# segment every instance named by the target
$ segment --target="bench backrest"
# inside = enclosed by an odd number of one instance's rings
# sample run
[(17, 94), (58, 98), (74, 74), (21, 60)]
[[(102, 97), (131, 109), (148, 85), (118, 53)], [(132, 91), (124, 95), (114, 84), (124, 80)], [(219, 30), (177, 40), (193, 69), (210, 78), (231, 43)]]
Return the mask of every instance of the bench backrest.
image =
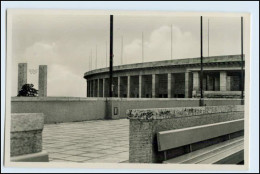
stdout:
[(229, 134), (243, 130), (244, 130), (244, 119), (237, 119), (239, 120), (235, 120), (224, 122), (218, 123), (199, 126), (193, 127), (188, 127), (188, 128), (172, 130), (159, 132), (157, 133), (158, 151), (163, 151), (174, 148), (183, 146), (213, 138)]

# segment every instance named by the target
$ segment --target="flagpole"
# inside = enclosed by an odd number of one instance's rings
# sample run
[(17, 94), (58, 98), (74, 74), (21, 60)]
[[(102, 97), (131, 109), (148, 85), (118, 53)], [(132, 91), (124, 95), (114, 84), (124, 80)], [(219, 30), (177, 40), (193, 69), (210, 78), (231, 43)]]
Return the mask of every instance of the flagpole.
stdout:
[(142, 33), (142, 62), (144, 62), (144, 52), (143, 39), (143, 31)]
[(241, 86), (240, 84), (241, 92), (241, 104), (244, 105), (244, 72), (243, 68), (244, 64), (243, 57), (244, 53), (243, 52), (243, 17), (241, 17)]
[(113, 73), (113, 15), (110, 15), (110, 63), (109, 72), (110, 76), (109, 81), (109, 97), (112, 97), (113, 95), (112, 83)]
[(123, 36), (121, 36), (121, 66), (123, 63)]
[(171, 25), (171, 61), (172, 59), (172, 23)]
[(209, 56), (209, 17), (208, 19), (208, 58)]
[(200, 32), (201, 30), (200, 35), (201, 39), (200, 37), (201, 51), (200, 49), (201, 53), (201, 64), (200, 79), (200, 93), (201, 93), (200, 97), (201, 95), (200, 100), (200, 106), (203, 106), (204, 105), (203, 98), (204, 97), (203, 94), (203, 18), (201, 15), (200, 22)]

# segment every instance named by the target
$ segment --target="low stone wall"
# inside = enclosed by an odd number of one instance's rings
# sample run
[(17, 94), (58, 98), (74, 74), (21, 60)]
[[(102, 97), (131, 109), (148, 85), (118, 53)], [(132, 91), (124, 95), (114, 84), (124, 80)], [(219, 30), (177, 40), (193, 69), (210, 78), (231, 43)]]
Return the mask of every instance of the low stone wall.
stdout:
[(44, 115), (41, 113), (22, 113), (18, 114), (11, 114), (11, 128), (10, 151), (11, 161), (20, 161), (24, 162), (28, 161), (35, 162), (41, 162), (48, 161), (48, 156), (47, 152), (42, 151), (42, 132), (44, 124)]
[(181, 107), (171, 108), (149, 109), (135, 109), (127, 111), (128, 119), (130, 119), (130, 123), (129, 152), (129, 163), (159, 163), (163, 161), (164, 156), (163, 152), (158, 152), (157, 140), (156, 136), (157, 132), (196, 126), (221, 122), (239, 119), (244, 118), (244, 105), (231, 105), (229, 106), (217, 106), (195, 107)]
[[(11, 113), (44, 113), (45, 117), (45, 123), (56, 123), (67, 122), (82, 121), (104, 119), (118, 119), (127, 117), (126, 112), (129, 109), (161, 108), (184, 107), (194, 107), (199, 106), (199, 99), (187, 98), (169, 98), (171, 99), (165, 98), (160, 99), (158, 98), (91, 98), (69, 97), (12, 97), (11, 104)], [(241, 99), (204, 99), (204, 103), (208, 106), (231, 105), (237, 105), (241, 104)]]
[[(162, 99), (156, 98), (113, 98), (107, 101), (110, 104), (111, 112), (109, 112), (110, 118), (116, 119), (119, 118), (126, 118), (127, 116), (126, 111), (130, 109), (138, 109), (159, 108), (163, 108), (184, 107), (195, 107), (199, 106), (200, 102), (199, 99), (195, 98), (160, 98)], [(220, 98), (222, 99), (204, 99), (204, 102), (205, 106), (212, 106), (231, 105), (240, 105), (242, 100), (238, 99), (224, 99)], [(117, 114), (114, 113), (115, 110)]]
[(97, 99), (96, 98), (88, 99), (90, 98), (68, 97), (12, 97), (11, 104), (11, 113), (42, 113), (46, 116), (44, 122), (48, 124), (51, 123), (72, 122), (79, 121), (93, 120), (104, 119), (105, 116), (106, 100), (101, 98)]

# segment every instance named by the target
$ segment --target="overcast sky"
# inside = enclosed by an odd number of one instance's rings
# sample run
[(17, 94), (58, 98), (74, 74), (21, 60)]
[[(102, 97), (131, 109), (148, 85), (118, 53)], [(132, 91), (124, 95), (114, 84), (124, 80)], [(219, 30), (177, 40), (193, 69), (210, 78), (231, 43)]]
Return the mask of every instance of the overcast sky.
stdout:
[[(48, 96), (69, 96), (86, 97), (86, 82), (83, 77), (84, 73), (91, 69), (102, 68), (108, 66), (109, 36), (109, 15), (78, 15), (74, 14), (68, 15), (47, 15), (41, 14), (29, 15), (13, 15), (12, 26), (12, 96), (17, 96), (17, 75), (18, 63), (28, 63), (28, 70), (27, 83), (33, 83), (36, 89), (38, 89), (38, 65), (48, 65)], [(173, 59), (200, 57), (200, 17), (179, 17), (169, 16), (165, 17), (147, 16), (114, 16), (114, 65), (127, 64), (142, 62), (142, 31), (144, 38), (144, 62), (152, 61), (171, 60), (171, 28), (172, 30), (172, 41)], [(210, 17), (209, 20), (209, 56), (237, 54), (241, 54), (240, 29), (240, 17)], [(204, 41), (204, 56), (208, 56), (208, 18), (205, 17), (203, 23)], [(37, 70), (37, 73), (32, 73), (33, 70)], [(92, 52), (92, 62), (90, 60)]]

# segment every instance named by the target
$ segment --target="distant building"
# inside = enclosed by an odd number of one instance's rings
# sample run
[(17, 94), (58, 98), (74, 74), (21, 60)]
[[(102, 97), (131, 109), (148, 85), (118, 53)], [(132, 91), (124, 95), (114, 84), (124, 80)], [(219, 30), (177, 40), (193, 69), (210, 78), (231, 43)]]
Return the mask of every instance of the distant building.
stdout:
[[(113, 97), (132, 98), (192, 98), (200, 96), (200, 58), (189, 58), (187, 59), (181, 59), (150, 62), (141, 63), (116, 66), (113, 67)], [(203, 57), (203, 80), (204, 98), (221, 98), (225, 97), (232, 98), (239, 98), (241, 95), (241, 55), (229, 55), (225, 56)], [(85, 73), (84, 76), (87, 82), (87, 97), (109, 97), (109, 68), (103, 68), (90, 71)]]

